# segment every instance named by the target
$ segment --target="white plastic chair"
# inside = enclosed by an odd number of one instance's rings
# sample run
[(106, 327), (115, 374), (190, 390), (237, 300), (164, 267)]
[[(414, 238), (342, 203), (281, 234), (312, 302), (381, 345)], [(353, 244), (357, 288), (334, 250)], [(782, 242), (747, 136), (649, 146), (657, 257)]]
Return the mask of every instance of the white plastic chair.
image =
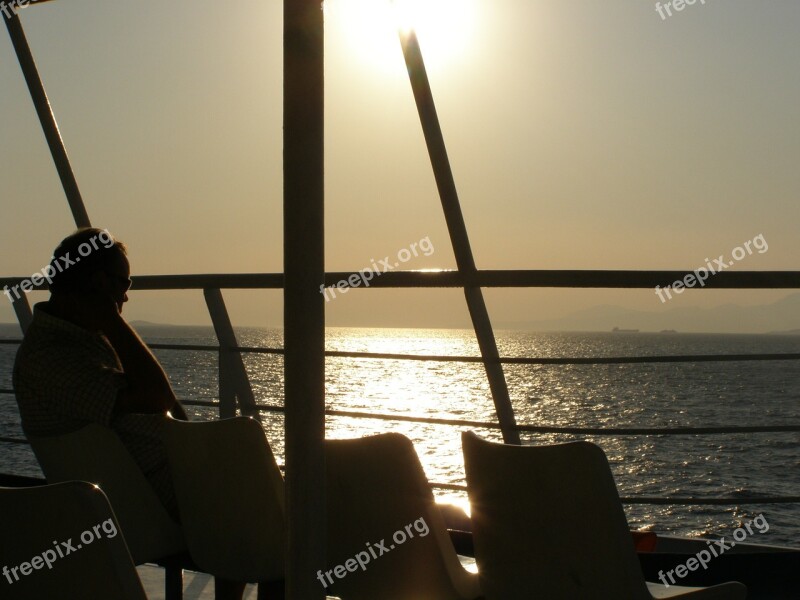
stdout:
[(186, 541), (193, 561), (203, 570), (217, 577), (240, 582), (259, 583), (260, 598), (270, 582), (281, 585), (284, 578), (284, 525), (285, 517), (283, 479), (260, 424), (251, 418), (235, 418), (204, 422), (189, 422), (169, 420), (164, 429), (164, 437)]
[(0, 488), (0, 563), (4, 568), (0, 581), (0, 598), (12, 600), (39, 600), (55, 598), (70, 600), (103, 599), (126, 600), (147, 600), (120, 528), (106, 497), (99, 488), (86, 482), (75, 481), (51, 485), (25, 488)]
[(549, 446), (516, 446), (488, 442), (471, 433), (462, 433), (462, 440), (468, 490), (471, 506), (475, 550), (482, 588), (488, 600), (512, 600), (538, 597), (550, 600), (584, 600), (675, 598), (737, 600), (746, 598), (746, 586), (736, 582), (701, 588), (656, 585), (645, 582), (610, 467), (602, 449), (588, 441)]
[(166, 568), (165, 590), (168, 599), (179, 599), (182, 595), (182, 565), (189, 562), (180, 556), (186, 554), (186, 545), (180, 525), (171, 518), (142, 472), (115, 432), (99, 424), (90, 424), (77, 431), (61, 435), (44, 437), (27, 436), (48, 483), (76, 480), (86, 481), (99, 485), (108, 498), (121, 526), (135, 564), (158, 563)]
[[(324, 580), (330, 585), (329, 592), (346, 600), (472, 600), (480, 596), (478, 577), (462, 567), (446, 529), (444, 521), (411, 441), (403, 435), (391, 433), (356, 439), (325, 441), (327, 480), (327, 569), (322, 569)], [(358, 567), (341, 578), (324, 574), (359, 554), (370, 561), (362, 568)], [(385, 540), (386, 552), (374, 545)], [(375, 551), (375, 556), (370, 555), (368, 543)], [(395, 532), (404, 532), (394, 539)]]

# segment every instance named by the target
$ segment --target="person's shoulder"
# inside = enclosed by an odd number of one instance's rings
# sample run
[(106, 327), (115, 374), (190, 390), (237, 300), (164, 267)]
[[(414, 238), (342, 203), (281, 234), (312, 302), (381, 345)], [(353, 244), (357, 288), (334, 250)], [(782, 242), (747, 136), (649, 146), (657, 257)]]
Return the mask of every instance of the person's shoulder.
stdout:
[(47, 302), (37, 304), (34, 308), (34, 316), (23, 338), (22, 346), (28, 351), (52, 350), (58, 352), (71, 351), (84, 346), (92, 346), (96, 344), (102, 344), (102, 337), (68, 321), (52, 315), (47, 310)]
[(19, 347), (17, 357), (24, 356), (30, 356), (42, 354), (70, 352), (77, 345), (67, 336), (65, 336), (45, 326), (32, 322), (26, 332)]
[(39, 328), (31, 324), (17, 351), (14, 366), (14, 370), (17, 375), (28, 375), (32, 377), (46, 377), (49, 372), (54, 372), (90, 361), (92, 363), (92, 354), (86, 346), (73, 338), (44, 328)]

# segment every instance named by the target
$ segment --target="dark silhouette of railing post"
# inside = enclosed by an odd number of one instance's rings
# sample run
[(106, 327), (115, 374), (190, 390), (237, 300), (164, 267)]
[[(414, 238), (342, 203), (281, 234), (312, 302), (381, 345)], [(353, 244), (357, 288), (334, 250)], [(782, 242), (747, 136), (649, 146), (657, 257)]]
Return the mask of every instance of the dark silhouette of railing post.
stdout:
[[(467, 275), (477, 274), (477, 271), (444, 140), (424, 62), (416, 35), (413, 31), (400, 33), (401, 44), (428, 151), (433, 169), (456, 261), (459, 271)], [(520, 439), (504, 373), (490, 319), (480, 286), (464, 286), (464, 294), (481, 353), (503, 438), (506, 443), (520, 444)]]
[(26, 333), (33, 317), (31, 308), (26, 293), (22, 292), (18, 298), (16, 296), (12, 301), (12, 305), (23, 335)]
[(316, 570), (325, 569), (325, 474), (324, 451), (325, 423), (325, 321), (324, 300), (319, 291), (324, 282), (324, 27), (320, 0), (284, 0), (284, 263), (285, 413), (287, 520), (287, 598), (310, 600), (325, 598), (325, 590), (316, 577)]
[(204, 296), (219, 344), (219, 381), (220, 401), (219, 412), (220, 418), (235, 417), (237, 400), (242, 415), (249, 416), (261, 421), (260, 414), (256, 406), (255, 399), (252, 388), (241, 353), (238, 349), (238, 342), (220, 289), (204, 289)]
[(76, 180), (53, 112), (21, 24), (18, 14), (14, 13), (9, 17), (2, 13), (15, 51), (53, 159), (77, 227), (89, 227), (91, 224)]

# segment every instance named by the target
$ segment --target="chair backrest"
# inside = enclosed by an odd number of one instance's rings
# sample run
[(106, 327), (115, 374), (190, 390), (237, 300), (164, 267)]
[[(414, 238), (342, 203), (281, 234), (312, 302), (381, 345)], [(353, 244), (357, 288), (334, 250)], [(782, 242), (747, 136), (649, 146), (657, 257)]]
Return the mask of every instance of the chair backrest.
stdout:
[(164, 429), (164, 437), (185, 536), (192, 560), (204, 571), (230, 580), (248, 582), (281, 580), (285, 577), (284, 558), (285, 520), (283, 479), (261, 425), (250, 417), (235, 418), (204, 422), (189, 422), (169, 420)]
[(397, 434), (383, 434), (359, 439), (326, 441), (327, 499), (327, 566), (318, 577), (329, 593), (347, 600), (373, 599), (392, 600), (439, 600), (472, 599), (480, 596), (477, 577), (461, 566), (412, 443), (404, 436)]
[(47, 598), (83, 600), (88, 598), (128, 600), (143, 600), (147, 599), (120, 529), (106, 497), (99, 488), (86, 482), (75, 481), (29, 488), (0, 488), (0, 565), (3, 569), (0, 578), (0, 598), (23, 600), (41, 600)]
[(43, 437), (28, 436), (32, 447), (49, 484), (73, 480), (87, 481), (99, 485), (109, 499), (124, 533), (135, 564), (153, 561), (185, 551), (186, 547), (180, 526), (170, 517), (142, 472), (115, 432), (109, 428), (98, 424), (90, 424), (77, 431), (63, 435)]
[(549, 446), (514, 446), (488, 442), (471, 433), (462, 433), (467, 483), (472, 515), (475, 551), (483, 590), (488, 600), (509, 600), (538, 597), (553, 600), (578, 598), (604, 600), (608, 598), (650, 599), (610, 468), (602, 449), (588, 441)]

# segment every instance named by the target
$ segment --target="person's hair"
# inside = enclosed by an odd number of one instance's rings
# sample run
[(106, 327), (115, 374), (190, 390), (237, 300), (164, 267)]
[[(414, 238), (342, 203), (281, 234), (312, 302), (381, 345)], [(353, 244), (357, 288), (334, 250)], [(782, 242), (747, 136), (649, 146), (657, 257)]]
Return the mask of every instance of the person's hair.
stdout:
[(127, 248), (123, 243), (117, 240), (105, 229), (93, 228), (81, 228), (64, 239), (54, 251), (49, 270), (51, 274), (50, 291), (54, 293), (86, 291), (90, 288), (92, 277), (96, 272), (109, 271), (113, 266), (118, 255), (127, 256)]

